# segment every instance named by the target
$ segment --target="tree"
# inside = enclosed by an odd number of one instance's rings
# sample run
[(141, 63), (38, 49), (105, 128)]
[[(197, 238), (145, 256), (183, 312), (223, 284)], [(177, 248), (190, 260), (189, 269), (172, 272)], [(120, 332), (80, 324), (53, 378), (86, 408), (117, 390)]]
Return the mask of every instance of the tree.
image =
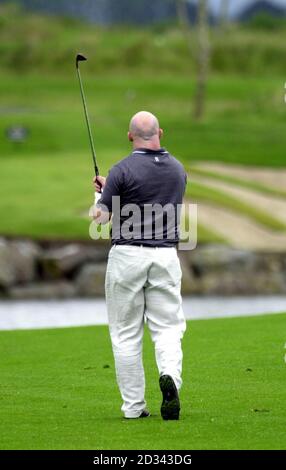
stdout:
[(195, 95), (194, 108), (194, 117), (198, 120), (202, 118), (204, 112), (205, 106), (206, 87), (207, 83), (208, 76), (209, 62), (209, 48), (208, 25), (208, 15), (207, 0), (198, 0), (198, 8), (197, 31), (197, 78)]
[(188, 45), (191, 51), (192, 51), (192, 41), (190, 25), (188, 15), (188, 10), (186, 0), (176, 0), (177, 17), (178, 17), (179, 24), (181, 28), (184, 33), (186, 38), (188, 41)]
[(177, 14), (179, 21), (182, 26), (185, 26), (186, 22), (188, 23), (187, 20), (187, 6), (185, 0), (176, 0)]
[(229, 5), (229, 0), (221, 0), (220, 3), (220, 9), (219, 20), (220, 26), (224, 28), (227, 24), (228, 23)]
[(194, 56), (196, 65), (196, 85), (194, 99), (194, 118), (198, 120), (203, 116), (205, 105), (205, 101), (206, 87), (208, 75), (209, 53), (208, 24), (208, 17), (207, 0), (198, 0), (197, 11), (197, 21), (196, 34), (192, 33), (191, 26), (188, 14), (188, 0), (176, 0), (178, 21), (181, 28), (188, 43), (189, 50), (191, 55)]

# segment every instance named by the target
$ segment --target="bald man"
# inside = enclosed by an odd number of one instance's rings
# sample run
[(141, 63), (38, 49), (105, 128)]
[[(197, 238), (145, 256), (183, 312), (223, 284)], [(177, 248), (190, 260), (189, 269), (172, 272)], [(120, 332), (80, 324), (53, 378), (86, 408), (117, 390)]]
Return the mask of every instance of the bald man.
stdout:
[(186, 182), (186, 174), (183, 166), (159, 144), (163, 133), (157, 118), (149, 112), (141, 111), (132, 118), (129, 126), (128, 139), (134, 146), (131, 154), (112, 167), (107, 178), (100, 176), (93, 180), (97, 192), (103, 191), (101, 198), (95, 207), (94, 218), (99, 223), (105, 223), (112, 216), (112, 246), (108, 259), (105, 288), (110, 332), (115, 362), (117, 380), (123, 401), (122, 410), (125, 417), (131, 419), (148, 417), (150, 414), (146, 407), (145, 396), (145, 379), (142, 358), (142, 341), (145, 321), (148, 325), (155, 348), (156, 361), (159, 373), (159, 384), (163, 398), (161, 408), (161, 415), (164, 420), (179, 420), (180, 409), (179, 390), (181, 386), (182, 358), (181, 340), (186, 327), (182, 306), (181, 293), (181, 270), (176, 248), (179, 240), (179, 217), (177, 209), (182, 203)]

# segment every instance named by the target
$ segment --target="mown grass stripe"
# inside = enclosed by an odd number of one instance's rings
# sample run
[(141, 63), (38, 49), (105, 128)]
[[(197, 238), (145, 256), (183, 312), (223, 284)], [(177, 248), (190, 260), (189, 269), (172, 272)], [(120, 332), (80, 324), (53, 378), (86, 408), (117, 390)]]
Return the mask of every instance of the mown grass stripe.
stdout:
[(222, 174), (212, 171), (199, 168), (192, 166), (191, 169), (191, 173), (197, 175), (206, 177), (245, 188), (250, 189), (263, 194), (263, 195), (267, 195), (275, 197), (282, 198), (286, 199), (286, 191), (276, 188), (251, 180), (238, 178), (238, 177)]

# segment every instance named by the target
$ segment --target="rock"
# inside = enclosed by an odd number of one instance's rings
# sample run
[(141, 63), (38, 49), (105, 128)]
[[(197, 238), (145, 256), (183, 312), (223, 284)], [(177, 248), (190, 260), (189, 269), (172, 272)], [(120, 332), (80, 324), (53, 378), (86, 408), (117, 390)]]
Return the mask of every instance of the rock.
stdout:
[(282, 268), (286, 276), (286, 253), (282, 253), (280, 256), (280, 257)]
[(182, 276), (181, 291), (182, 295), (189, 295), (193, 293), (195, 288), (196, 281), (187, 263), (185, 258), (179, 254), (180, 261), (182, 272)]
[(210, 272), (198, 279), (196, 285), (198, 294), (213, 295), (253, 295), (262, 294), (266, 295), (271, 294), (282, 294), (286, 292), (286, 286), (282, 274), (280, 273), (270, 276), (265, 272), (255, 273), (251, 272), (247, 273), (237, 271), (232, 274), (225, 272), (226, 273), (220, 272), (221, 273)]
[(13, 284), (15, 282), (16, 278), (14, 263), (13, 254), (10, 246), (4, 239), (0, 239), (0, 287), (6, 287)]
[(65, 246), (48, 250), (41, 259), (40, 264), (41, 264), (43, 277), (49, 279), (57, 279), (67, 275), (69, 276), (79, 269), (84, 263), (93, 261), (96, 262), (101, 262), (107, 260), (107, 257), (109, 249), (109, 244), (104, 244), (93, 246), (87, 246), (73, 243)]
[(239, 269), (246, 269), (244, 270), (254, 269), (257, 261), (257, 257), (255, 253), (244, 250), (240, 250), (222, 245), (208, 245), (204, 246), (201, 246), (188, 253), (188, 258), (194, 273), (198, 276), (208, 273), (212, 270), (217, 271), (226, 271), (224, 270), (233, 271)]
[[(9, 241), (0, 237), (0, 296), (18, 299), (26, 299), (38, 298), (42, 299), (75, 297), (75, 295), (88, 297), (103, 296), (107, 256), (110, 247), (109, 243), (97, 242), (93, 244), (75, 243), (69, 242), (61, 246), (50, 243), (48, 248), (41, 248), (37, 243), (30, 241)], [(245, 295), (268, 294), (286, 294), (286, 253), (255, 253), (219, 245), (207, 245), (198, 247), (192, 252), (179, 251), (182, 271), (182, 295), (189, 295), (194, 294), (201, 295)]]
[(284, 256), (273, 253), (256, 253), (232, 248), (222, 245), (207, 245), (199, 247), (195, 250), (187, 255), (194, 276), (192, 289), (194, 293), (204, 295), (241, 295), (272, 294), (282, 294), (286, 292), (286, 278), (283, 266), (284, 260)]
[(28, 241), (8, 241), (4, 239), (0, 239), (0, 286), (5, 288), (18, 283), (24, 283), (29, 282), (35, 279), (36, 275), (37, 261), (40, 255), (41, 249), (34, 242)]
[(273, 254), (274, 253), (260, 253), (259, 256), (256, 268), (257, 268), (257, 271), (262, 271), (267, 272), (270, 274), (274, 273), (281, 272), (285, 269), (286, 265), (284, 267), (285, 255), (277, 253)]
[(105, 283), (106, 263), (99, 263), (97, 264), (89, 263), (82, 268), (76, 280), (77, 293), (80, 296), (92, 297), (97, 296), (105, 296)]
[(74, 285), (70, 282), (64, 281), (56, 282), (35, 283), (27, 284), (23, 286), (16, 286), (9, 288), (8, 294), (10, 298), (16, 300), (41, 299), (45, 300), (50, 299), (57, 299), (70, 298), (76, 296), (76, 290)]

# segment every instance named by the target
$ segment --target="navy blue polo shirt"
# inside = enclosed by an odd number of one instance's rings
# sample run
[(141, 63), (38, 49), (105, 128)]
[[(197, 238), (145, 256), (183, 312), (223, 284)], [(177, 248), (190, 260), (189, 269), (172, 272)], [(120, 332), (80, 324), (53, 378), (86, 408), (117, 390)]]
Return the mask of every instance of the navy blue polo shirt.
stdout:
[(125, 245), (141, 245), (149, 247), (171, 247), (176, 245), (179, 240), (180, 206), (182, 202), (186, 186), (187, 176), (183, 165), (166, 150), (162, 148), (158, 150), (152, 150), (144, 148), (134, 149), (130, 155), (113, 166), (109, 172), (101, 199), (97, 204), (100, 208), (113, 214), (112, 223), (112, 244)]

